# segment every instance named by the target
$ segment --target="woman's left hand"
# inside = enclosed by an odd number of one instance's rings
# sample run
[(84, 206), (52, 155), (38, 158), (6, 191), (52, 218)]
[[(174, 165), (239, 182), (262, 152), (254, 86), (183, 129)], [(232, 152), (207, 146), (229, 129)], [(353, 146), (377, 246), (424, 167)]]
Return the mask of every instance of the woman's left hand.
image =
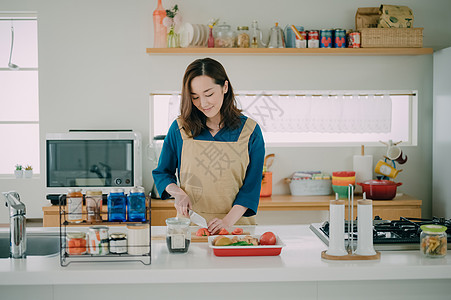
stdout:
[(229, 225), (224, 223), (223, 219), (215, 218), (208, 223), (208, 230), (212, 235), (216, 234), (223, 228), (227, 229), (228, 226), (229, 228)]

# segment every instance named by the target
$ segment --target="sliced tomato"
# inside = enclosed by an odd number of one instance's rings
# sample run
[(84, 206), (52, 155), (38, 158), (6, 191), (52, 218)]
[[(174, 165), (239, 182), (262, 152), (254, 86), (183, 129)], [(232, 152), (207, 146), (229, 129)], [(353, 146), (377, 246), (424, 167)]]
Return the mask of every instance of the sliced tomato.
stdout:
[(207, 228), (201, 228), (196, 232), (196, 236), (210, 236), (210, 233)]
[(272, 232), (265, 232), (265, 233), (261, 235), (260, 240), (260, 245), (275, 245), (276, 243), (276, 237), (274, 233)]
[(233, 235), (239, 235), (243, 233), (243, 229), (241, 228), (235, 228), (232, 232)]
[(219, 232), (218, 234), (221, 235), (229, 235), (229, 232), (224, 228), (222, 228)]

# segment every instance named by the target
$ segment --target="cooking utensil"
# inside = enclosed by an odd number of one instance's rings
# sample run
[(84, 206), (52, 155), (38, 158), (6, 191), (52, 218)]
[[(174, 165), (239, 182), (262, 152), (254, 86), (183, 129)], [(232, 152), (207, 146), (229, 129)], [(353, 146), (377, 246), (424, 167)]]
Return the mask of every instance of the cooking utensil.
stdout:
[(208, 226), (205, 218), (204, 218), (195, 212), (191, 210), (189, 210), (189, 214), (191, 222), (197, 225), (202, 227), (203, 228), (208, 228)]
[(380, 200), (389, 200), (393, 199), (396, 195), (396, 191), (398, 186), (402, 185), (402, 183), (396, 183), (392, 181), (388, 180), (369, 180), (362, 183), (356, 183), (362, 187), (362, 192), (366, 194), (367, 199)]
[(263, 172), (267, 172), (272, 165), (274, 160), (275, 154), (268, 154), (270, 155), (266, 155), (264, 161)]
[(282, 29), (278, 26), (278, 23), (275, 23), (275, 26), (271, 28), (270, 33), (269, 41), (268, 44), (268, 48), (284, 48), (285, 46), (284, 34)]
[(12, 54), (14, 42), (14, 28), (15, 27), (11, 26), (11, 47), (9, 61), (8, 65), (9, 69), (14, 70), (18, 70), (19, 68), (20, 67), (15, 64), (11, 63)]

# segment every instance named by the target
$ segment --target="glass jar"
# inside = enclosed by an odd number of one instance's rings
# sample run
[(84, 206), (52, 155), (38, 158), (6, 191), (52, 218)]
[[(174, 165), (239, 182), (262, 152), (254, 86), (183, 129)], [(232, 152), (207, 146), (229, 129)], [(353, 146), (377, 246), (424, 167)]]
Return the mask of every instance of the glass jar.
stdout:
[(128, 248), (128, 254), (133, 255), (150, 255), (150, 225), (148, 224), (127, 224)]
[(128, 195), (127, 208), (127, 217), (128, 221), (135, 222), (142, 222), (146, 221), (146, 198), (143, 187), (135, 187), (130, 190), (130, 194)]
[(249, 29), (248, 26), (238, 26), (237, 29), (237, 47), (240, 48), (249, 48), (250, 46), (250, 38), (248, 33)]
[(264, 48), (267, 46), (266, 45), (263, 41), (263, 35), (261, 30), (259, 29), (258, 24), (256, 20), (255, 19), (252, 23), (250, 33), (250, 47), (253, 48)]
[(117, 254), (123, 254), (127, 253), (127, 238), (125, 233), (117, 233), (119, 232), (110, 234), (109, 247), (110, 245), (110, 253)]
[(101, 222), (102, 220), (101, 214), (102, 206), (102, 191), (100, 190), (88, 190), (85, 197), (86, 201), (87, 219), (88, 222)]
[(167, 245), (168, 249), (170, 253), (185, 253), (188, 251), (191, 240), (191, 234), (189, 228), (190, 223), (190, 219), (186, 218), (180, 218), (174, 217), (176, 218), (170, 218), (166, 219), (167, 229), (166, 237)]
[(216, 26), (214, 36), (215, 48), (231, 48), (235, 47), (236, 43), (236, 33), (232, 30), (230, 25), (229, 26), (225, 23)]
[(109, 228), (106, 226), (91, 226), (88, 230), (88, 241), (89, 253), (93, 255), (107, 255), (109, 252), (109, 236), (108, 232)]
[(108, 220), (111, 222), (125, 222), (126, 220), (126, 205), (127, 199), (122, 188), (113, 188), (108, 196)]
[(83, 232), (68, 232), (66, 236), (67, 246), (67, 253), (71, 255), (81, 255), (86, 253), (86, 244), (87, 246), (86, 238), (86, 234)]
[(446, 256), (447, 252), (447, 232), (446, 234), (447, 227), (441, 225), (429, 224), (427, 225), (423, 225), (420, 227), (422, 231), (420, 235), (420, 250), (423, 255), (427, 257), (437, 258)]
[(68, 189), (68, 192), (66, 196), (67, 221), (71, 223), (79, 223), (83, 221), (83, 195), (81, 191), (81, 189), (73, 188), (75, 189)]

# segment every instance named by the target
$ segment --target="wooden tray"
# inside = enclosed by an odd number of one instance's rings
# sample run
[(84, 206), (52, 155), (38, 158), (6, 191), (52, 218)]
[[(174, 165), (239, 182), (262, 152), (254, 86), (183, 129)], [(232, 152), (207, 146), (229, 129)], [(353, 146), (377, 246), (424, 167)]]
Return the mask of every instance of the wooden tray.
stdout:
[(325, 252), (327, 251), (325, 250), (321, 252), (321, 258), (329, 260), (379, 260), (381, 255), (382, 254), (378, 251), (377, 250), (375, 255), (360, 255), (354, 254), (354, 255), (350, 253), (348, 255), (340, 256), (329, 255)]

